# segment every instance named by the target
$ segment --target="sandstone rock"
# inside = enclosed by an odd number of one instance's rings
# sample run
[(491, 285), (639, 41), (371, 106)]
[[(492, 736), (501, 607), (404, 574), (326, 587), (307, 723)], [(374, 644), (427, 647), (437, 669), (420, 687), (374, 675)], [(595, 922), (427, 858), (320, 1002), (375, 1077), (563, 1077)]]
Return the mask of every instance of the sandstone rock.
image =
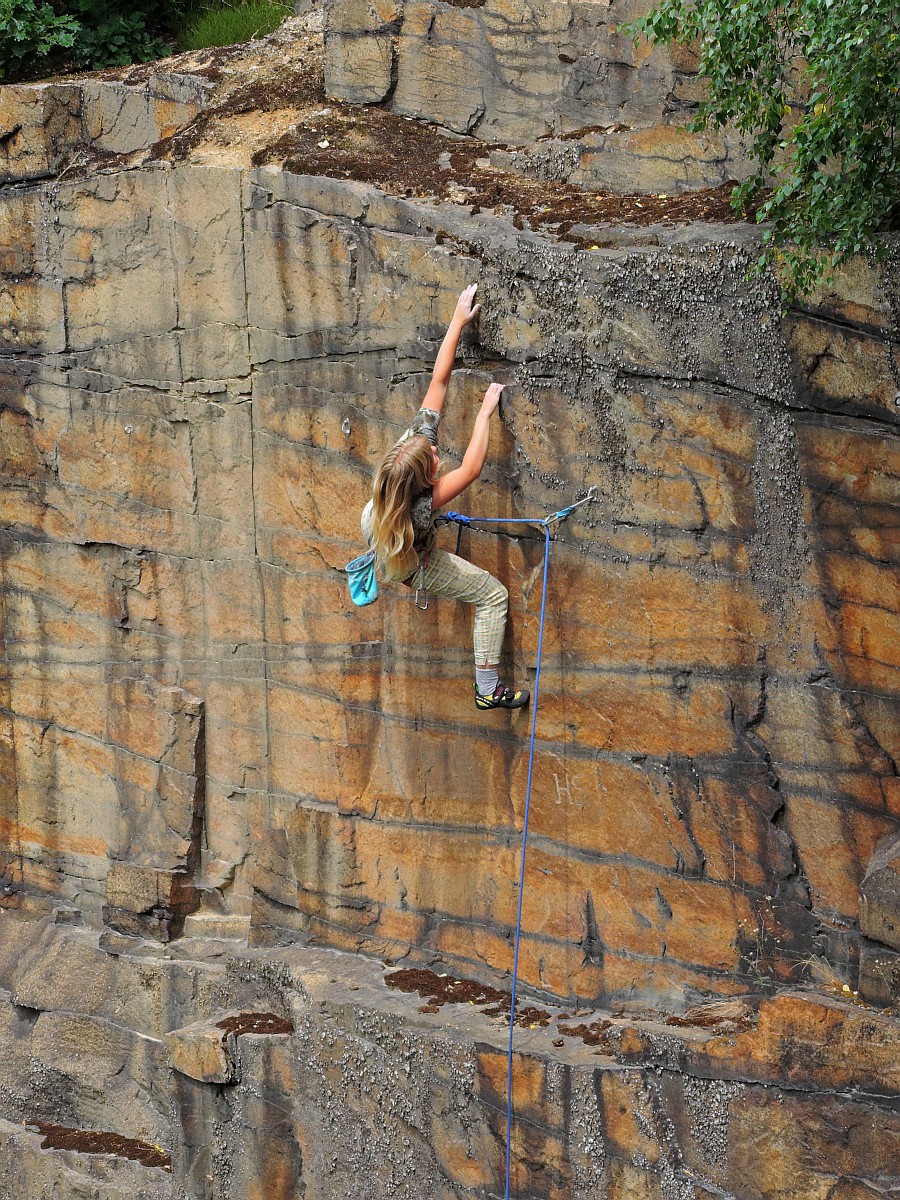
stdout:
[(120, 946), (114, 955), (98, 947), (96, 930), (38, 925), (37, 932), (29, 926), (27, 952), (21, 947), (15, 962), (5, 968), (13, 1003), (20, 1008), (41, 1011), (77, 1012), (125, 1026), (141, 1036), (161, 1041), (171, 1027), (207, 1016), (222, 1006), (219, 991), (223, 970), (220, 965), (130, 955)]
[(859, 955), (859, 993), (868, 1003), (886, 1008), (892, 1007), (896, 1010), (900, 1005), (900, 954), (881, 945), (871, 943), (864, 939), (860, 942)]
[[(307, 1136), (315, 1136), (312, 1126), (305, 1126), (283, 1102), (295, 1081), (296, 1070), (288, 1052), (270, 1045), (242, 1046), (242, 1058), (252, 1072), (253, 1083), (248, 1087), (221, 1088), (211, 1087), (179, 1073), (173, 1077), (173, 1095), (184, 1136), (173, 1163), (173, 1173), (184, 1179), (225, 1178), (236, 1194), (267, 1200), (290, 1200), (306, 1182)], [(219, 1133), (213, 1144), (206, 1134), (213, 1121)]]
[(103, 908), (104, 923), (125, 934), (149, 936), (164, 941), (177, 937), (183, 928), (185, 915), (198, 907), (200, 899), (197, 889), (188, 882), (188, 874), (183, 871), (142, 866), (132, 863), (113, 863), (106, 879), (107, 904)]
[[(119, 1129), (157, 1113), (169, 1113), (173, 1122), (163, 1142), (174, 1154), (169, 1184), (200, 1200), (210, 1174), (242, 1195), (290, 1198), (301, 1180), (326, 1200), (354, 1194), (370, 1200), (403, 1186), (421, 1200), (444, 1200), (461, 1188), (484, 1192), (502, 1190), (505, 1134), (506, 1032), (503, 1021), (483, 1011), (489, 1004), (445, 1003), (436, 1014), (421, 1013), (421, 996), (386, 987), (380, 964), (331, 950), (296, 947), (245, 952), (231, 961), (214, 1011), (198, 1012), (204, 1001), (193, 995), (171, 1014), (165, 1052), (173, 1066), (168, 1095), (161, 1089), (160, 1044), (132, 1033), (136, 1008), (120, 1009), (116, 1024), (84, 1013), (43, 1011), (36, 1020), (15, 1012), (0, 994), (0, 1040), (7, 1065), (0, 1103), (7, 1106), (38, 1065), (52, 1085), (42, 1093), (47, 1103), (67, 1079), (69, 1112), (93, 1113), (92, 1129), (119, 1107)], [(527, 1194), (584, 1200), (602, 1190), (621, 1196), (666, 1196), (672, 1181), (743, 1197), (842, 1195), (850, 1185), (879, 1192), (900, 1137), (893, 1106), (896, 1021), (849, 1003), (798, 992), (762, 1003), (757, 1023), (753, 1002), (702, 1006), (674, 1025), (595, 1012), (580, 1018), (542, 1001), (540, 1022), (515, 1033), (512, 1178)], [(294, 1032), (285, 1037), (241, 1036), (239, 1074), (235, 1046), (217, 1025), (236, 1004), (245, 1012), (259, 1008), (291, 1015)], [(26, 957), (58, 968), (57, 947), (72, 946), (73, 932), (51, 925)], [(109, 995), (133, 996), (135, 963), (124, 955), (110, 962)], [(173, 993), (178, 961), (164, 958), (140, 967), (170, 974)], [(94, 991), (71, 991), (54, 1003), (94, 1004)], [(600, 1032), (596, 1044), (580, 1040), (579, 1019)]]
[[(403, 6), (403, 21), (397, 45), (397, 83), (392, 102), (401, 113), (433, 120), (457, 133), (469, 133), (485, 114), (486, 92), (491, 86), (490, 46), (479, 11), (432, 4), (427, 0), (412, 0)], [(461, 79), (467, 80), (464, 89), (459, 86)]]
[(65, 905), (54, 907), (53, 914), (54, 923), (60, 925), (80, 925), (84, 922), (81, 911), (73, 907)]
[(39, 348), (52, 352), (65, 350), (62, 290), (58, 283), (26, 279), (16, 283), (14, 289), (4, 284), (0, 292), (0, 342), (6, 351), (25, 351)]
[(357, 104), (377, 103), (385, 99), (393, 86), (394, 64), (394, 38), (399, 28), (402, 4), (397, 0), (349, 0), (349, 2), (329, 3), (325, 8), (330, 35), (325, 51), (324, 71), (327, 90)]
[(541, 178), (567, 179), (585, 188), (626, 192), (672, 190), (718, 185), (749, 170), (744, 149), (736, 137), (688, 134), (682, 129), (681, 108), (695, 104), (697, 61), (689, 55), (636, 49), (629, 39), (617, 33), (616, 26), (646, 11), (646, 5), (618, 2), (600, 11), (588, 4), (565, 5), (498, 0), (479, 5), (451, 6), (432, 0), (411, 0), (379, 6), (351, 0), (331, 0), (325, 11), (325, 84), (328, 95), (353, 103), (387, 102), (394, 112), (435, 122), (459, 134), (474, 133), (491, 142), (529, 144), (559, 133), (568, 140), (547, 142), (521, 154), (516, 166)]
[(166, 1038), (166, 1049), (170, 1064), (182, 1074), (202, 1083), (231, 1084), (240, 1081), (240, 1064), (237, 1056), (235, 1035), (224, 1030), (211, 1020), (171, 1031)]
[(812, 1093), (821, 1088), (825, 1078), (862, 1096), (890, 1095), (897, 1088), (897, 1022), (887, 1015), (839, 998), (787, 992), (759, 1004), (758, 1018), (747, 1031), (727, 1030), (699, 1041), (694, 1038), (657, 1030), (651, 1033), (625, 1027), (616, 1046), (620, 1057), (633, 1061), (656, 1062), (672, 1067), (690, 1062), (689, 1073), (715, 1078), (763, 1082), (771, 1078)]
[[(793, 989), (814, 954), (850, 971), (859, 950), (861, 996), (886, 1009), (894, 986), (889, 860), (900, 812), (895, 749), (899, 661), (887, 597), (896, 591), (893, 404), (895, 260), (856, 263), (784, 321), (768, 281), (747, 281), (756, 235), (732, 226), (611, 232), (590, 252), (514, 226), (499, 214), (392, 197), (357, 182), (242, 167), (233, 146), (206, 144), (201, 162), (109, 171), (0, 195), (0, 298), (6, 354), (0, 366), (0, 623), (0, 893), (23, 908), (0, 917), (0, 1117), (19, 1122), (31, 1106), (91, 1127), (135, 1131), (173, 1149), (173, 1178), (38, 1151), (29, 1132), (0, 1125), (0, 1191), (24, 1178), (30, 1195), (228, 1196), (438, 1200), (502, 1189), (506, 1067), (503, 1016), (385, 989), (378, 955), (509, 986), (530, 713), (484, 719), (471, 709), (470, 613), (439, 601), (420, 615), (398, 587), (365, 612), (349, 605), (342, 567), (359, 549), (358, 518), (376, 461), (418, 405), (459, 288), (478, 279), (484, 314), (463, 344), (441, 439), (458, 462), (483, 390), (496, 374), (509, 382), (483, 477), (464, 499), (468, 512), (539, 518), (597, 483), (601, 500), (554, 531), (518, 978), (529, 1003), (549, 1010), (515, 1034), (512, 1168), (515, 1193), (555, 1200), (713, 1195), (849, 1200), (888, 1192), (897, 1155), (897, 1020), (858, 1003)], [(694, 60), (636, 51), (612, 30), (639, 5), (339, 1), (329, 5), (325, 76), (332, 95), (387, 105), (481, 138), (529, 141), (516, 169), (593, 186), (677, 189), (741, 172), (732, 142), (683, 134), (661, 105), (695, 102)], [(0, 98), (33, 110), (7, 145), (9, 171), (31, 179), (59, 169), (74, 146), (124, 152), (186, 121), (206, 93), (172, 79), (143, 86), (95, 80)], [(509, 584), (512, 611), (502, 670), (527, 685), (535, 661), (542, 539), (463, 533), (460, 550)], [(216, 1022), (246, 1004), (292, 1017), (285, 1040), (224, 1035)], [(596, 1036), (563, 1031), (554, 997), (572, 1002)], [(689, 1010), (679, 1025), (634, 1015), (645, 1006)], [(745, 997), (717, 1024), (708, 997)], [(253, 949), (215, 942), (210, 933), (247, 933)], [(83, 912), (83, 926), (55, 923), (61, 903)]]
[[(443, 604), (420, 616), (391, 588), (365, 613), (348, 605), (340, 568), (353, 555), (372, 462), (401, 429), (418, 400), (458, 288), (478, 276), (485, 304), (480, 333), (465, 344), (443, 435), (457, 458), (487, 380), (499, 369), (511, 380), (483, 479), (466, 499), (470, 512), (541, 515), (598, 481), (603, 504), (573, 516), (554, 545), (532, 818), (540, 849), (526, 886), (523, 978), (572, 998), (688, 1003), (698, 991), (730, 994), (764, 978), (790, 980), (837, 923), (852, 928), (865, 864), (900, 812), (890, 748), (898, 666), (881, 597), (891, 588), (889, 490), (896, 449), (882, 422), (891, 265), (859, 266), (792, 326), (779, 323), (765, 284), (745, 281), (753, 250), (727, 229), (671, 233), (584, 253), (486, 216), (389, 197), (361, 184), (238, 167), (158, 166), (63, 182), (41, 198), (49, 219), (21, 246), (12, 231), (36, 203), (10, 196), (1, 262), (28, 270), (27, 287), (66, 289), (66, 336), (35, 321), (37, 354), (4, 367), (4, 625), (5, 867), (31, 888), (100, 913), (110, 861), (171, 874), (217, 860), (220, 915), (262, 942), (310, 934), (370, 952), (441, 954), (460, 969), (508, 970), (516, 841), (522, 820), (527, 714), (487, 729), (469, 714), (469, 614)], [(503, 669), (525, 679), (534, 660), (540, 551), (534, 541), (464, 534), (462, 550), (509, 582), (513, 611)], [(540, 11), (583, 65), (542, 58), (533, 86), (553, 95), (563, 69), (581, 78), (607, 32), (596, 9)], [(428, 40), (428, 4), (329, 14), (336, 36), (375, 29)], [(437, 35), (499, 46), (499, 26), (522, 13), (441, 7), (426, 52), (440, 57)], [(854, 341), (841, 369), (800, 394), (813, 328)], [(848, 398), (875, 383), (879, 401), (864, 412)], [(510, 65), (519, 33), (510, 33), (501, 57)]]
[(24, 1116), (88, 1128), (106, 1130), (153, 1143), (166, 1139), (168, 1098), (165, 1062), (161, 1043), (103, 1019), (62, 1012), (42, 1012), (35, 1022), (28, 1045), (37, 1084), (24, 1104)]
[(0, 183), (45, 176), (59, 169), (73, 145), (79, 140), (81, 131), (81, 94), (78, 86), (63, 84), (42, 84), (38, 85), (5, 85), (0, 92), (0, 135), (2, 139), (2, 161), (0, 165)]
[(87, 80), (80, 86), (85, 139), (98, 149), (114, 153), (129, 153), (149, 147), (163, 138), (169, 137), (192, 120), (204, 106), (211, 85), (200, 76), (171, 73), (154, 74), (144, 86), (134, 86), (102, 80)]
[(4, 1200), (22, 1200), (26, 1196), (37, 1200), (56, 1195), (70, 1197), (75, 1200), (166, 1200), (171, 1194), (171, 1178), (167, 1171), (146, 1168), (131, 1160), (105, 1155), (85, 1155), (72, 1151), (43, 1150), (41, 1134), (0, 1117), (0, 1197)]
[(866, 936), (900, 951), (900, 835), (886, 837), (877, 846), (860, 885), (860, 928)]
[(141, 86), (131, 86), (98, 78), (55, 84), (5, 85), (0, 93), (1, 183), (42, 177), (58, 173), (80, 151), (95, 150), (122, 155), (145, 149), (189, 123), (204, 106), (211, 84), (201, 76), (160, 73)]

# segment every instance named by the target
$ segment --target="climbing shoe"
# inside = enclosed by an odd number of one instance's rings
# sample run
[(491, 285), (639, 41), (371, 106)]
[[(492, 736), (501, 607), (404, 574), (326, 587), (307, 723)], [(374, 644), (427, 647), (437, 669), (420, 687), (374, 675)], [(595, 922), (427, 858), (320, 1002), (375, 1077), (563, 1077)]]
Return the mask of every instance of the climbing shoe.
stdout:
[(483, 695), (477, 691), (477, 685), (473, 685), (475, 689), (475, 706), (481, 710), (487, 710), (501, 708), (510, 709), (521, 708), (529, 703), (530, 694), (527, 690), (519, 691), (514, 691), (499, 683), (492, 695)]

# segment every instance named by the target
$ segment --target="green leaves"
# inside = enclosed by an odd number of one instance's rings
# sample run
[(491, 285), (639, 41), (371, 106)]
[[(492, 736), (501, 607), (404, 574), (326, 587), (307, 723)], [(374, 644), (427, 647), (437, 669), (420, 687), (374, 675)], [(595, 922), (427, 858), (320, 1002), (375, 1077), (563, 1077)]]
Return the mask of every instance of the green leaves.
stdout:
[(883, 251), (876, 234), (899, 226), (900, 208), (900, 11), (895, 0), (743, 0), (734, 5), (717, 0), (664, 0), (646, 16), (623, 29), (634, 37), (644, 34), (654, 43), (695, 43), (700, 51), (699, 71), (709, 88), (692, 127), (698, 129), (730, 125), (742, 134), (757, 165), (756, 175), (735, 187), (731, 201), (740, 212), (756, 205), (758, 221), (767, 225), (760, 268), (774, 266), (787, 300), (810, 291), (851, 254)]
[(58, 49), (71, 47), (79, 30), (78, 22), (70, 16), (57, 14), (50, 4), (36, 0), (0, 0), (0, 83), (19, 77), (36, 60), (45, 59)]
[(33, 78), (71, 67), (95, 69), (160, 58), (172, 52), (171, 32), (184, 17), (184, 6), (191, 0), (133, 0), (127, 5), (117, 0), (0, 0), (0, 83), (22, 78)]
[(91, 69), (119, 66), (160, 58), (172, 51), (159, 32), (170, 23), (172, 5), (156, 0), (137, 0), (126, 6), (114, 0), (54, 0), (57, 4), (75, 17), (80, 25), (80, 31), (75, 43), (72, 58), (77, 67)]

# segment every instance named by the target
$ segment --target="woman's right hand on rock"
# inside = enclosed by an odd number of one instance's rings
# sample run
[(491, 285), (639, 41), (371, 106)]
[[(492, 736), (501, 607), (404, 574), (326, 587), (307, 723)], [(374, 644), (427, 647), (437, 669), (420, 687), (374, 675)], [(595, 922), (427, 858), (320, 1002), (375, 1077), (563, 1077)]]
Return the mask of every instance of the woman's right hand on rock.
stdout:
[(492, 383), (485, 394), (482, 404), (482, 411), (489, 416), (497, 409), (504, 388), (504, 384)]
[(459, 321), (462, 325), (466, 325), (473, 321), (480, 311), (482, 305), (473, 303), (478, 284), (476, 283), (465, 288), (459, 297), (454, 314), (454, 319)]

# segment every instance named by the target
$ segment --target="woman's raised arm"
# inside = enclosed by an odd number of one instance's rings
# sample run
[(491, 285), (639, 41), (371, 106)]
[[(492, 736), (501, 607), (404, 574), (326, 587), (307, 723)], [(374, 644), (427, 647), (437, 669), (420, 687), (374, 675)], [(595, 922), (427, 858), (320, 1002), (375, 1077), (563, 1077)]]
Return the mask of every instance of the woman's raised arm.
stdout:
[(489, 386), (476, 419), (472, 434), (461, 465), (436, 481), (432, 490), (432, 508), (435, 510), (450, 502), (479, 477), (486, 461), (490, 431), (490, 417), (498, 406), (504, 385), (494, 383)]
[(438, 412), (442, 411), (455, 360), (457, 347), (462, 331), (479, 313), (481, 306), (473, 302), (478, 283), (467, 286), (460, 295), (452, 319), (437, 355), (430, 385), (421, 405)]

